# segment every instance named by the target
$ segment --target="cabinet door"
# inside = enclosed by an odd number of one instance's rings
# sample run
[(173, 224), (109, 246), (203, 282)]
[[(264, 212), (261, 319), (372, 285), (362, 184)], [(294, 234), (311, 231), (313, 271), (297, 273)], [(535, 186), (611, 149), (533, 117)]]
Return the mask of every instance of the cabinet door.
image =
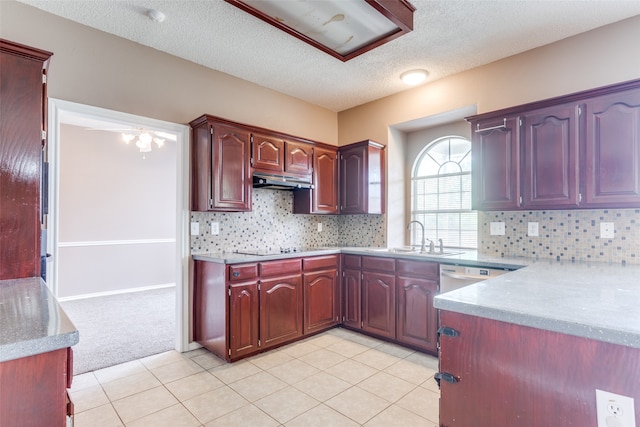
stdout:
[(520, 166), (519, 120), (516, 116), (508, 119), (490, 120), (472, 123), (473, 136), (472, 141), (472, 152), (473, 170), (472, 174), (473, 196), (473, 209), (480, 210), (505, 210), (517, 208), (520, 204)]
[(261, 349), (288, 341), (301, 336), (303, 331), (303, 322), (302, 313), (303, 303), (302, 276), (299, 274), (261, 281), (260, 286), (260, 331)]
[(314, 185), (313, 190), (300, 190), (294, 192), (294, 213), (307, 214), (338, 214), (338, 155), (336, 150), (314, 147), (312, 181)]
[(437, 311), (433, 306), (433, 299), (438, 289), (438, 281), (406, 277), (397, 277), (398, 302), (397, 323), (397, 339), (401, 342), (417, 347), (435, 354), (437, 350)]
[(313, 145), (290, 141), (286, 141), (285, 144), (284, 169), (287, 174), (302, 175), (307, 176), (311, 175), (313, 168)]
[(339, 299), (337, 275), (337, 269), (328, 270), (304, 274), (304, 333), (310, 333), (315, 332), (332, 327), (338, 323), (339, 317)]
[(258, 281), (253, 282), (229, 286), (229, 357), (232, 359), (258, 351), (259, 327), (259, 304)]
[(390, 274), (375, 273), (363, 271), (362, 290), (362, 330), (384, 337), (395, 339), (396, 335), (396, 309), (395, 276)]
[(367, 167), (366, 146), (360, 144), (358, 147), (340, 150), (340, 212), (346, 214), (355, 214), (366, 213), (366, 181), (367, 177), (365, 173)]
[(588, 101), (586, 105), (585, 176), (585, 206), (594, 207), (640, 207), (640, 89), (635, 89), (627, 92), (598, 97)]
[(267, 172), (280, 173), (284, 171), (284, 140), (259, 134), (254, 134), (251, 136), (252, 142), (252, 164), (254, 169)]
[(552, 107), (532, 112), (523, 116), (522, 136), (524, 141), (523, 207), (538, 208), (570, 208), (579, 206), (579, 184), (580, 176), (578, 167), (579, 161), (579, 115), (580, 107), (576, 104), (566, 104)]
[(361, 270), (343, 270), (342, 285), (342, 321), (343, 325), (354, 328), (361, 329)]
[(212, 191), (210, 210), (217, 211), (251, 211), (251, 191), (252, 187), (249, 162), (250, 134), (245, 130), (224, 125), (214, 125), (212, 129), (213, 154), (212, 161), (212, 181), (211, 185)]

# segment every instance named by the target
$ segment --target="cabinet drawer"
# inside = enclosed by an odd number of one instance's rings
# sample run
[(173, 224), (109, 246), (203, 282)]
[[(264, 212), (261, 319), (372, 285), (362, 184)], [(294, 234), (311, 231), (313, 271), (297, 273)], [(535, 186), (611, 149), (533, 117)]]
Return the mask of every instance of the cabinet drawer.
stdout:
[(395, 258), (374, 257), (364, 256), (362, 258), (362, 270), (374, 270), (391, 272), (395, 271)]
[(397, 271), (399, 275), (416, 276), (422, 278), (426, 278), (437, 279), (439, 274), (439, 264), (432, 262), (424, 262), (405, 260), (399, 259), (397, 262)]
[(297, 258), (295, 259), (289, 259), (274, 261), (260, 263), (260, 276), (265, 277), (285, 274), (300, 273), (302, 269), (302, 258)]
[(360, 269), (361, 267), (361, 256), (353, 255), (343, 255), (343, 263), (344, 263), (343, 267), (347, 269)]
[(303, 258), (303, 270), (306, 271), (317, 270), (331, 268), (337, 268), (338, 264), (338, 255), (330, 255), (329, 256), (325, 256), (309, 258)]
[(228, 281), (235, 281), (251, 279), (258, 277), (258, 264), (256, 263), (254, 264), (230, 265), (228, 268)]

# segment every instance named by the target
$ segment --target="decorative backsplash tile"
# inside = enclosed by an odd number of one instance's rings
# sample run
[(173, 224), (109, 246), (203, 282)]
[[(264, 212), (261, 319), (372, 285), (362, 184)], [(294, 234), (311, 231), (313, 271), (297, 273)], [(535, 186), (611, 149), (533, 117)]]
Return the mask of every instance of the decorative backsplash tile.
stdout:
[[(478, 223), (479, 230), (478, 251), (484, 254), (496, 256), (519, 256), (581, 261), (599, 261), (597, 262), (640, 264), (640, 209), (608, 209), (604, 210), (587, 210), (479, 212)], [(615, 237), (611, 239), (600, 238), (600, 222), (613, 222), (615, 229)], [(505, 236), (490, 236), (489, 229), (491, 222), (505, 222)], [(537, 222), (539, 226), (539, 237), (528, 237), (528, 222)]]
[[(252, 198), (253, 208), (252, 212), (215, 213), (201, 212), (191, 212), (191, 221), (200, 223), (200, 235), (191, 237), (191, 253), (214, 253), (226, 251), (261, 249), (273, 249), (297, 247), (340, 246), (386, 246), (385, 232), (386, 228), (386, 215), (301, 215), (292, 213), (293, 192), (254, 188)], [(211, 222), (219, 222), (219, 235), (211, 235)], [(322, 231), (318, 233), (318, 223), (322, 223)]]

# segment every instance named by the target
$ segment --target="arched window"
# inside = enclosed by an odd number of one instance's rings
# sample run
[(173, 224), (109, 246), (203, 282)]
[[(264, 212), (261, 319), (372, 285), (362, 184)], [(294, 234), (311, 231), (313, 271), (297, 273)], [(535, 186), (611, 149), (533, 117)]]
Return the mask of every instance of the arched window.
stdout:
[[(412, 172), (411, 218), (424, 224), (426, 238), (433, 241), (437, 247), (438, 239), (442, 239), (445, 247), (466, 248), (477, 248), (477, 213), (471, 209), (471, 142), (463, 137), (449, 136), (435, 140), (425, 147), (415, 161)], [(421, 239), (421, 228), (411, 226), (411, 244), (419, 246)]]

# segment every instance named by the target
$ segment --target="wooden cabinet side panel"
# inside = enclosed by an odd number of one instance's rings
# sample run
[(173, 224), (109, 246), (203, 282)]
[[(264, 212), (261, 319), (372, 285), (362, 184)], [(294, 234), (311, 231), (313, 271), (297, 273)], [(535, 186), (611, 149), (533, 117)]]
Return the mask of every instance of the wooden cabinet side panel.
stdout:
[(66, 423), (67, 348), (0, 363), (0, 426), (5, 427), (40, 426), (65, 427)]
[(586, 105), (586, 155), (585, 202), (586, 206), (625, 207), (640, 207), (640, 89), (636, 89), (626, 94), (620, 94), (605, 96), (591, 100)]
[(531, 113), (523, 116), (524, 160), (524, 197), (523, 206), (541, 208), (577, 207), (579, 203), (578, 197), (580, 176), (579, 161), (579, 138), (580, 132), (579, 107), (575, 104), (570, 104), (549, 108), (545, 110)]
[(227, 295), (225, 279), (226, 265), (202, 261), (194, 261), (193, 317), (194, 333), (194, 340), (221, 358), (228, 358), (227, 327), (228, 312), (227, 307)]
[(192, 127), (191, 152), (191, 209), (194, 211), (208, 211), (210, 208), (210, 202), (212, 195), (212, 155), (211, 127), (207, 122), (196, 127)]
[(6, 279), (40, 276), (40, 188), (43, 120), (42, 120), (44, 93), (42, 79), (43, 61), (20, 55), (9, 54), (3, 51), (0, 55), (0, 87), (1, 91), (0, 114), (2, 121), (0, 128), (0, 280)]
[(398, 277), (396, 282), (398, 296), (397, 315), (397, 339), (401, 342), (417, 347), (435, 354), (437, 350), (437, 312), (433, 305), (433, 299), (438, 290), (438, 282), (434, 280), (429, 280), (418, 278)]
[(315, 332), (332, 327), (337, 324), (339, 315), (337, 309), (338, 288), (337, 283), (337, 269), (328, 270), (304, 274), (304, 333), (310, 333)]
[(440, 426), (528, 426), (535, 427), (558, 426), (596, 426), (595, 388), (635, 398), (635, 414), (640, 413), (640, 349), (616, 345), (553, 332), (444, 311), (441, 314), (441, 325), (457, 329), (459, 337), (440, 337), (440, 370), (454, 375), (459, 381), (453, 384), (441, 381)]
[(396, 335), (396, 300), (395, 279), (395, 275), (367, 272), (363, 272), (362, 287), (362, 329), (368, 332), (387, 338), (395, 339)]
[[(519, 118), (511, 118), (506, 120), (505, 127), (474, 133), (472, 140), (472, 152), (473, 170), (472, 174), (473, 196), (473, 208), (479, 210), (511, 209), (519, 207), (520, 187), (520, 173), (519, 122)], [(480, 123), (481, 129), (496, 126), (495, 122)]]
[(303, 332), (303, 303), (302, 276), (298, 274), (289, 276), (261, 281), (260, 286), (260, 333), (262, 349), (278, 344), (292, 340), (301, 336)]
[(365, 190), (367, 201), (367, 213), (372, 214), (383, 214), (385, 211), (385, 154), (384, 149), (369, 146), (368, 151), (367, 184)]

